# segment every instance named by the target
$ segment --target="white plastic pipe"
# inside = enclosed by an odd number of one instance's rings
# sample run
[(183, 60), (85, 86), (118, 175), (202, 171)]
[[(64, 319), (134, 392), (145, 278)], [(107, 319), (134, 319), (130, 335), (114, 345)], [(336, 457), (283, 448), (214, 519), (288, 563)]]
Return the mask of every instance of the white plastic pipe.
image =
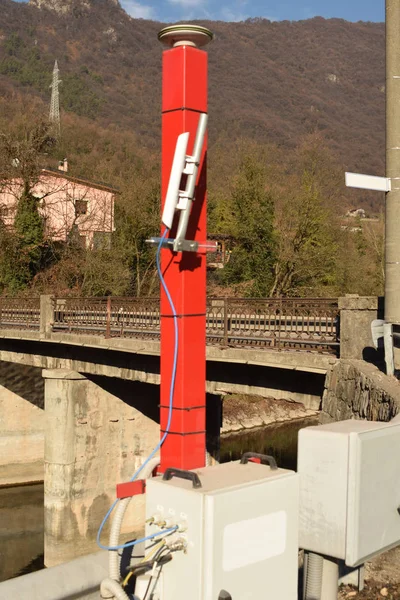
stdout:
[(116, 598), (116, 600), (130, 600), (129, 596), (127, 595), (118, 582), (110, 578), (107, 578), (102, 581), (100, 590), (101, 598), (106, 599)]
[[(122, 522), (126, 511), (131, 500), (131, 496), (122, 500), (118, 503), (112, 523), (109, 538), (109, 546), (114, 547), (119, 545), (119, 541)], [(120, 577), (119, 555), (117, 550), (109, 551), (109, 574), (110, 578), (116, 581), (119, 581)], [(160, 463), (160, 457), (155, 457), (145, 466), (139, 476), (143, 479), (150, 478), (154, 470)]]
[(322, 587), (321, 600), (337, 600), (338, 595), (339, 573), (339, 561), (333, 558), (324, 557), (323, 562), (323, 570)]
[(321, 600), (323, 569), (324, 561), (323, 557), (317, 554), (310, 552), (307, 557), (307, 569), (306, 573), (305, 596), (304, 595), (305, 600)]
[[(119, 545), (120, 533), (123, 519), (131, 499), (131, 497), (123, 499), (118, 503), (112, 523), (109, 538), (109, 547), (115, 547)], [(110, 578), (118, 582), (120, 578), (119, 559), (119, 555), (117, 550), (109, 550), (109, 574)]]

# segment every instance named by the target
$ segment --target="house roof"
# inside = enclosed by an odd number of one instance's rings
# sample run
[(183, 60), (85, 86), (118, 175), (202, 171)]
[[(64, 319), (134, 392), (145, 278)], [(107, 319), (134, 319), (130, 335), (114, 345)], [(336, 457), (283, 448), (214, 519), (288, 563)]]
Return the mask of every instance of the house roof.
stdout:
[(120, 190), (110, 185), (103, 182), (90, 180), (72, 176), (69, 174), (63, 171), (49, 167), (42, 169), (43, 174), (66, 179), (75, 183), (101, 190), (110, 192), (116, 194), (120, 194)]

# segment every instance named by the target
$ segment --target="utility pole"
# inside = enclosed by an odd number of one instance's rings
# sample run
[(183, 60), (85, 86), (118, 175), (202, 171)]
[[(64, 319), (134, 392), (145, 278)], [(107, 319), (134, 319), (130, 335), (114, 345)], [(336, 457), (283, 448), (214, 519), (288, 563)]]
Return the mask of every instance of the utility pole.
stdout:
[(52, 83), (49, 87), (53, 89), (52, 90), (50, 109), (49, 120), (52, 126), (54, 135), (58, 140), (61, 136), (60, 109), (59, 102), (59, 84), (62, 82), (59, 78), (59, 72), (57, 60), (56, 59), (54, 66)]
[(372, 323), (372, 335), (377, 345), (379, 337), (384, 339), (387, 373), (393, 375), (396, 370), (400, 370), (400, 357), (394, 351), (393, 339), (394, 335), (393, 326), (400, 326), (400, 0), (386, 0), (386, 177), (379, 177), (350, 173), (346, 173), (346, 186), (386, 192), (385, 213), (385, 294), (384, 303), (385, 309), (384, 320), (377, 320)]
[(385, 226), (385, 321), (392, 324), (400, 324), (400, 0), (386, 0), (386, 177), (391, 180), (391, 190), (386, 193)]

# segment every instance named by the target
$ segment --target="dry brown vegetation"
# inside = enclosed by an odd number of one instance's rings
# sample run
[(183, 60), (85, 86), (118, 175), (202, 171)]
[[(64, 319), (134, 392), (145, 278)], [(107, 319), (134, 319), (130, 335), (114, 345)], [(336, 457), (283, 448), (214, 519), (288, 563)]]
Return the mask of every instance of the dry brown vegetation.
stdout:
[[(299, 139), (310, 132), (321, 131), (327, 144), (346, 169), (384, 174), (384, 24), (349, 23), (342, 20), (317, 18), (300, 22), (272, 22), (260, 19), (249, 20), (243, 23), (206, 23), (216, 34), (217, 40), (209, 49), (210, 73), (210, 130), (211, 148), (219, 142), (227, 153), (234, 138), (246, 137), (263, 142), (272, 142), (287, 148), (296, 146)], [(72, 11), (65, 15), (10, 0), (0, 0), (0, 91), (4, 94), (15, 88), (48, 100), (50, 78), (54, 60), (58, 59), (63, 82), (61, 92), (63, 108), (106, 125), (118, 126), (135, 133), (139, 143), (158, 150), (160, 137), (161, 49), (156, 38), (160, 23), (132, 19), (112, 1), (92, 0), (90, 9), (86, 9), (76, 0)], [(377, 196), (364, 195), (361, 199), (367, 207), (377, 208)], [(349, 198), (357, 201), (361, 198), (353, 193)]]
[[(369, 214), (381, 213), (382, 198), (376, 194), (345, 191), (343, 173), (345, 169), (384, 174), (384, 25), (315, 18), (309, 21), (272, 23), (266, 20), (250, 20), (243, 23), (205, 23), (216, 32), (217, 40), (209, 49), (210, 79), (209, 230), (237, 239), (228, 268), (209, 279), (212, 292), (265, 295), (334, 295), (342, 293), (379, 293), (382, 289), (383, 230), (380, 222), (366, 226), (360, 234), (341, 230), (339, 218), (349, 206), (363, 205)], [(59, 290), (85, 294), (143, 294), (157, 292), (153, 255), (143, 241), (158, 230), (161, 79), (161, 47), (155, 39), (160, 23), (131, 19), (113, 0), (92, 0), (88, 9), (78, 0), (69, 0), (74, 9), (65, 15), (8, 0), (0, 0), (0, 131), (21, 140), (25, 138), (30, 124), (47, 118), (52, 67), (57, 57), (61, 72), (62, 140), (39, 157), (41, 166), (53, 166), (67, 155), (72, 174), (112, 184), (122, 191), (117, 201), (116, 230), (110, 255), (77, 254), (69, 250), (35, 274), (32, 284), (39, 291)]]

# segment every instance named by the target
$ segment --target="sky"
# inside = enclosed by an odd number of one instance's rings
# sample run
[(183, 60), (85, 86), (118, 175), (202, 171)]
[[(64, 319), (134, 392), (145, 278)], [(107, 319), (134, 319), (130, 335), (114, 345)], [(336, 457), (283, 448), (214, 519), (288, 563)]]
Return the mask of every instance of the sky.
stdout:
[(120, 0), (121, 4), (128, 14), (135, 18), (151, 19), (166, 22), (197, 19), (232, 21), (240, 21), (254, 17), (261, 17), (273, 20), (301, 20), (319, 16), (327, 18), (341, 18), (351, 21), (374, 21), (383, 22), (385, 17), (385, 0), (304, 0), (242, 0)]

